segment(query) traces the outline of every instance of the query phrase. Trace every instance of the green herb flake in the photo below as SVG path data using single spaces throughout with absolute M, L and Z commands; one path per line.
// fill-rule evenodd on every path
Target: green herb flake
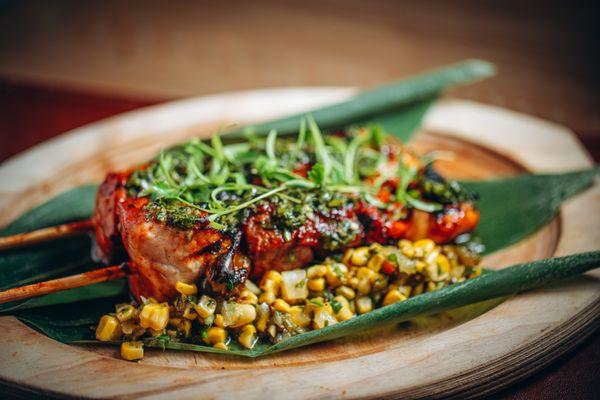
M 334 298 L 334 299 L 331 300 L 330 303 L 332 307 L 334 314 L 336 314 L 342 309 L 342 305 L 339 301 Z
M 295 287 L 298 288 L 304 288 L 307 282 L 307 279 L 304 279 L 295 284 Z
M 317 299 L 310 299 L 309 302 L 310 303 L 315 305 L 319 307 L 324 307 L 324 303 L 321 301 Z

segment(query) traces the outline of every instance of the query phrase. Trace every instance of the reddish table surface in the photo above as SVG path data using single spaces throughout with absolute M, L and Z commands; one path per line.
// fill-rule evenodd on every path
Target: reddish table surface
M 91 122 L 133 109 L 163 102 L 170 99 L 149 99 L 131 98 L 67 91 L 57 88 L 27 86 L 0 80 L 0 162 L 36 144 L 69 130 Z M 600 337 L 596 333 L 554 363 L 524 380 L 494 395 L 495 398 L 510 399 L 563 399 L 567 398 L 588 399 L 600 399 Z M 589 149 L 597 161 L 599 157 L 598 149 L 593 147 Z

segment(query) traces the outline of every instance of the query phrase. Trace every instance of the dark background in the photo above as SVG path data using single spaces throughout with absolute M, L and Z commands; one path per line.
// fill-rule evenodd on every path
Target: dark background
M 72 128 L 124 111 L 177 98 L 226 91 L 279 86 L 347 85 L 368 87 L 466 58 L 480 58 L 496 63 L 500 75 L 481 83 L 451 90 L 447 96 L 484 102 L 535 115 L 567 126 L 575 132 L 596 160 L 600 159 L 600 55 L 598 9 L 594 2 L 566 1 L 368 1 L 302 1 L 290 0 L 207 2 L 179 1 L 0 1 L 0 161 L 39 142 Z M 600 342 L 596 335 L 558 362 L 498 395 L 502 398 L 599 398 Z

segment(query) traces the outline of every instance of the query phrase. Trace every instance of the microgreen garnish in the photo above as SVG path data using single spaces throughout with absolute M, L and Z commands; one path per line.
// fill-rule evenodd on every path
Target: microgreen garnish
M 389 204 L 377 198 L 379 190 L 387 179 L 399 177 L 401 182 L 393 200 L 411 207 L 432 211 L 441 210 L 441 205 L 410 191 L 409 186 L 417 180 L 417 168 L 408 168 L 402 163 L 396 164 L 395 170 L 390 173 L 389 160 L 381 149 L 386 145 L 386 135 L 379 126 L 352 128 L 340 135 L 323 135 L 313 118 L 309 116 L 301 121 L 297 139 L 278 137 L 277 131 L 271 130 L 265 138 L 248 131 L 246 141 L 225 143 L 217 133 L 209 141 L 193 140 L 163 152 L 145 168 L 138 170 L 131 175 L 127 187 L 133 196 L 150 198 L 154 205 L 149 210 L 159 212 L 160 219 L 181 227 L 187 227 L 201 220 L 207 221 L 213 229 L 224 230 L 240 222 L 239 213 L 257 206 L 260 202 L 279 199 L 280 203 L 301 206 L 307 202 L 306 196 L 316 193 L 335 193 L 354 201 L 362 199 L 380 208 L 387 208 Z M 181 207 L 186 208 L 191 212 L 182 212 Z M 169 213 L 175 211 L 176 215 L 170 218 Z

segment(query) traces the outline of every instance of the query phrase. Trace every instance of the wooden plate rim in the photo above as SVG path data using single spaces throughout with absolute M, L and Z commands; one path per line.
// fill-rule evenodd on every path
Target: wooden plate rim
M 303 376 L 311 377 L 309 370 L 315 366 L 286 367 L 282 365 L 261 378 L 265 381 L 281 379 L 285 385 L 277 384 L 270 394 L 285 393 L 292 397 L 348 397 L 401 396 L 416 397 L 446 394 L 474 394 L 477 382 L 482 383 L 510 375 L 527 364 L 524 360 L 544 360 L 535 368 L 540 368 L 563 351 L 569 342 L 576 343 L 578 338 L 586 336 L 597 323 L 599 310 L 600 288 L 596 279 L 598 274 L 593 273 L 577 285 L 539 290 L 514 297 L 492 311 L 453 329 L 453 334 L 460 332 L 481 332 L 483 320 L 489 320 L 511 308 L 517 309 L 527 303 L 539 301 L 548 296 L 561 297 L 568 291 L 577 295 L 581 303 L 578 312 L 566 320 L 556 321 L 549 318 L 547 329 L 540 335 L 533 335 L 526 341 L 508 351 L 504 350 L 457 375 L 447 375 L 442 379 L 425 381 L 411 386 L 400 387 L 385 381 L 384 376 L 353 372 L 358 383 L 346 387 L 334 384 L 310 386 L 301 392 L 290 390 L 302 384 Z M 437 104 L 428 115 L 424 123 L 424 129 L 437 132 L 443 132 L 478 144 L 536 172 L 559 171 L 590 166 L 590 159 L 570 131 L 560 126 L 514 112 L 470 102 L 447 100 Z M 0 181 L 29 159 L 62 144 L 66 140 L 74 140 L 94 128 L 101 128 L 108 122 L 122 122 L 129 118 L 144 118 L 150 114 L 176 108 L 195 107 L 201 103 L 226 102 L 244 95 L 246 100 L 258 96 L 264 99 L 278 95 L 316 97 L 315 103 L 324 104 L 352 95 L 352 88 L 289 89 L 243 92 L 182 101 L 121 115 L 102 122 L 78 129 L 53 141 L 50 145 L 43 144 L 0 165 Z M 224 379 L 231 381 L 249 378 L 248 371 L 226 371 L 212 382 L 196 379 L 184 368 L 168 367 L 172 380 L 160 379 L 142 392 L 123 388 L 113 391 L 96 392 L 85 386 L 70 386 L 70 395 L 89 397 L 119 396 L 124 397 L 160 397 L 167 394 L 193 398 L 194 389 L 202 385 L 202 391 L 222 398 L 235 393 L 245 393 L 247 397 L 261 397 L 266 394 L 263 390 L 242 385 L 225 392 L 218 392 L 214 382 Z M 0 330 L 3 336 L 20 333 L 33 343 L 49 343 L 56 354 L 63 352 L 70 353 L 74 361 L 73 367 L 78 365 L 93 368 L 94 363 L 111 366 L 103 372 L 105 385 L 118 378 L 111 371 L 136 371 L 135 376 L 144 376 L 139 370 L 148 370 L 157 367 L 145 365 L 132 366 L 123 362 L 57 343 L 15 321 L 13 317 L 2 317 L 0 321 Z M 486 127 L 485 132 L 477 131 L 483 125 L 470 126 L 464 120 L 481 114 L 522 125 L 520 129 L 536 126 L 559 143 L 563 153 L 568 153 L 569 157 L 557 158 L 555 154 L 545 154 L 537 149 L 523 150 L 514 137 L 498 142 L 499 132 L 493 127 Z M 592 213 L 585 222 L 579 209 L 597 209 L 595 202 L 599 192 L 597 183 L 594 188 L 566 204 L 562 209 L 561 220 L 565 234 L 572 234 L 572 230 L 598 222 L 598 218 Z M 0 356 L 0 379 L 9 386 L 19 385 L 32 391 L 65 395 L 65 391 L 49 387 L 46 382 L 21 379 L 19 374 L 4 368 L 20 361 L 5 350 Z M 592 235 L 581 243 L 575 244 L 560 236 L 556 248 L 557 255 L 593 249 L 599 232 L 592 229 Z M 323 372 L 336 368 L 363 366 L 377 366 L 378 355 L 367 355 L 358 360 L 332 362 L 320 366 Z M 519 354 L 541 340 L 555 340 L 544 350 L 519 360 Z M 466 371 L 482 372 L 487 366 L 492 369 L 469 382 L 460 381 L 460 386 L 451 384 Z M 40 360 L 39 364 L 28 367 L 57 369 L 47 360 Z M 520 362 L 509 365 L 501 363 L 507 353 Z M 282 113 L 299 110 L 309 102 L 286 109 Z M 538 132 L 526 140 L 536 143 L 541 137 Z M 362 374 L 372 378 L 371 385 L 365 385 Z M 5 349 L 12 344 L 9 340 L 4 342 Z M 457 119 L 462 120 L 455 124 L 449 122 Z M 334 381 L 338 377 L 332 373 L 331 377 Z M 493 368 L 498 362 L 501 368 Z M 178 383 L 171 385 L 174 378 Z

